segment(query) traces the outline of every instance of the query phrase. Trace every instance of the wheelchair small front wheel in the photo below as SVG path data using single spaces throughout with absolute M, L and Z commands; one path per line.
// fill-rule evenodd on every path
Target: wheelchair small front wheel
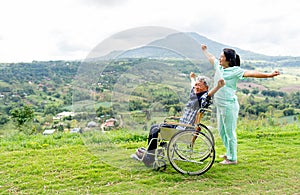
M 162 159 L 160 159 L 156 160 L 153 164 L 153 169 L 157 171 L 161 170 L 165 170 L 166 168 L 166 161 Z
M 167 153 L 168 159 L 173 168 L 178 172 L 183 174 L 194 175 L 200 175 L 206 172 L 210 169 L 214 162 L 215 158 L 215 151 L 214 146 L 210 138 L 203 133 L 198 131 L 192 130 L 183 130 L 185 131 L 180 131 L 175 134 L 171 139 L 168 144 Z

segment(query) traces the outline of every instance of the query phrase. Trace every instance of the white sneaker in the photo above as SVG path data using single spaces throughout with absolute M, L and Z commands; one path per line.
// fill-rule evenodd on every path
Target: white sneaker
M 227 165 L 237 164 L 237 161 L 231 161 L 226 159 L 224 160 L 218 164 Z

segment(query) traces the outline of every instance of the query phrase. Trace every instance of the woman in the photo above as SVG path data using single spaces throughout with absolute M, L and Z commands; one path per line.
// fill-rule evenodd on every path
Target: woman
M 202 44 L 202 50 L 204 54 L 208 59 L 210 63 L 214 66 L 215 72 L 215 83 L 219 78 L 224 78 L 226 85 L 217 92 L 214 96 L 214 103 L 217 109 L 217 116 L 218 126 L 219 132 L 226 150 L 226 154 L 221 156 L 224 160 L 219 164 L 237 164 L 237 142 L 236 129 L 239 109 L 239 105 L 236 94 L 237 82 L 245 77 L 264 78 L 271 78 L 280 74 L 278 70 L 271 73 L 264 73 L 253 70 L 245 70 L 240 67 L 240 59 L 238 54 L 233 49 L 225 48 L 221 54 L 218 61 L 212 54 L 207 51 L 207 46 Z

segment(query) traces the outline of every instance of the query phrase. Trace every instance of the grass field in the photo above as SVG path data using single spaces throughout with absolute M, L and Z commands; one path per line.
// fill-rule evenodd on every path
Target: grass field
M 123 151 L 111 154 L 110 159 L 104 158 L 100 151 L 95 152 L 86 144 L 86 140 L 79 134 L 60 133 L 48 136 L 36 135 L 31 136 L 19 134 L 2 136 L 0 143 L 0 194 L 181 194 L 300 194 L 300 165 L 299 160 L 300 138 L 300 127 L 296 125 L 290 125 L 271 127 L 257 127 L 250 131 L 246 127 L 242 128 L 240 123 L 238 135 L 239 143 L 239 163 L 235 165 L 219 165 L 218 162 L 222 160 L 217 158 L 215 163 L 209 171 L 199 176 L 188 176 L 179 174 L 168 163 L 166 171 L 156 171 L 146 168 L 142 164 L 127 157 L 120 160 L 125 164 L 124 168 L 114 163 L 114 159 L 119 159 Z M 133 153 L 137 147 L 146 145 L 146 134 L 137 135 L 127 130 L 108 131 L 105 138 L 121 148 L 125 148 L 128 153 Z M 216 146 L 217 156 L 225 152 L 219 137 L 216 134 Z M 95 136 L 94 140 L 98 145 L 102 141 Z
M 284 68 L 286 67 L 282 67 L 278 70 L 280 71 L 280 75 L 274 78 L 264 79 L 255 79 L 256 82 L 268 88 L 269 89 L 278 90 L 283 89 L 287 87 L 292 87 L 296 88 L 294 90 L 286 91 L 284 91 L 289 93 L 299 91 L 300 84 L 299 75 L 299 68 L 297 67 L 292 67 Z M 256 70 L 263 72 L 269 72 L 274 70 L 276 70 L 269 67 L 265 67 L 267 68 L 259 68 Z

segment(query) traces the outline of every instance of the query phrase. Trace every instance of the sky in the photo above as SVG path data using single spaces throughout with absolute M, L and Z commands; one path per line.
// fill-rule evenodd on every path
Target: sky
M 92 50 L 104 40 L 122 31 L 145 26 L 158 26 L 172 29 L 182 32 L 195 32 L 217 42 L 262 54 L 276 56 L 300 56 L 300 26 L 299 18 L 300 2 L 296 0 L 209 0 L 205 1 L 201 0 L 25 0 L 0 0 L 0 62 L 5 63 L 58 60 L 81 60 L 87 57 Z

